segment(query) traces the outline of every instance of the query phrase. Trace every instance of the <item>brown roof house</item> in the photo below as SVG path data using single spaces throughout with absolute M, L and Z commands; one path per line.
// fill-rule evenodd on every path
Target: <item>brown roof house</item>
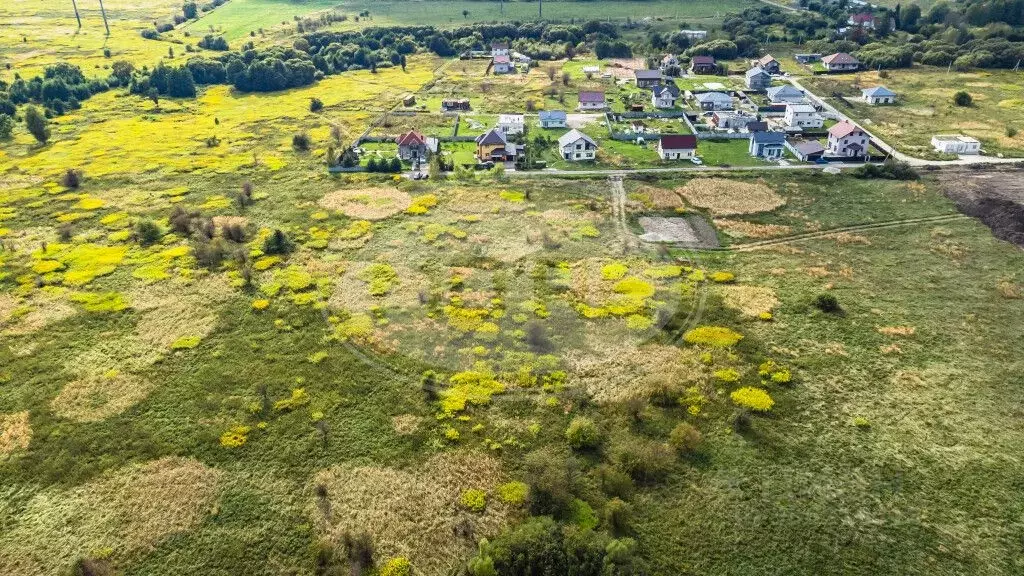
M 781 71 L 781 64 L 774 57 L 769 54 L 764 56 L 756 61 L 755 61 L 754 65 L 763 69 L 770 74 L 779 74 Z
M 718 70 L 718 67 L 714 57 L 710 56 L 693 56 L 691 59 L 689 71 L 693 74 L 716 74 Z
M 822 62 L 827 70 L 831 72 L 854 71 L 859 69 L 861 63 L 856 58 L 849 54 L 840 52 L 823 57 Z
M 661 83 L 662 79 L 662 72 L 659 70 L 635 70 L 634 73 L 636 85 L 641 88 L 651 88 Z
M 401 135 L 397 139 L 399 157 L 404 161 L 413 161 L 427 158 L 428 148 L 427 137 L 415 130 L 409 132 Z

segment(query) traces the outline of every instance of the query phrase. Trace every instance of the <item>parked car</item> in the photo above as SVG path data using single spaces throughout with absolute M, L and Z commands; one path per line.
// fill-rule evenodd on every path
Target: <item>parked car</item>
M 703 165 L 703 161 L 699 158 L 695 156 L 690 158 L 691 162 L 696 165 Z

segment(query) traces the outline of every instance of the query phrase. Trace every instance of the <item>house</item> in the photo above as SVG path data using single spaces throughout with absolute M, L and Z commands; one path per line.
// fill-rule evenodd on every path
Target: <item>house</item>
M 504 161 L 508 159 L 510 146 L 504 134 L 499 130 L 495 128 L 479 136 L 475 140 L 477 147 L 477 157 L 481 162 L 494 161 Z M 513 160 L 515 156 L 515 145 L 510 145 L 513 151 L 512 156 Z
M 670 54 L 663 57 L 660 64 L 659 69 L 664 76 L 678 76 L 681 70 L 679 60 L 677 56 L 672 54 Z
M 492 70 L 494 74 L 508 74 L 515 71 L 514 65 L 508 55 L 498 55 L 493 58 L 493 66 Z
M 785 125 L 792 128 L 809 129 L 821 128 L 824 124 L 824 120 L 814 107 L 808 104 L 794 104 L 790 103 L 786 107 L 784 119 Z
M 681 34 L 690 40 L 703 40 L 707 38 L 708 32 L 705 30 L 680 30 L 678 34 Z
M 981 145 L 979 141 L 973 137 L 958 135 L 937 135 L 932 137 L 931 144 L 938 152 L 948 154 L 979 154 L 981 150 Z
M 757 120 L 755 121 L 751 121 L 746 124 L 745 129 L 750 133 L 768 131 L 768 125 L 767 121 L 761 120 Z
M 770 74 L 781 74 L 781 63 L 769 54 L 770 55 L 766 55 L 754 62 L 755 67 L 759 67 L 761 68 Z
M 567 113 L 559 110 L 554 110 L 552 111 L 543 111 L 539 112 L 539 121 L 541 128 L 565 128 L 567 120 Z
M 739 112 L 734 112 L 720 111 L 714 113 L 711 118 L 711 124 L 720 130 L 741 130 L 747 128 L 749 124 L 756 121 L 756 117 Z
M 691 59 L 689 71 L 692 74 L 717 74 L 718 68 L 714 57 L 708 56 L 693 56 Z
M 506 136 L 511 136 L 521 134 L 524 132 L 525 121 L 523 115 L 515 114 L 500 114 L 496 128 Z
M 414 106 L 416 103 L 416 99 L 414 95 L 407 95 L 403 97 L 403 106 L 408 107 Z
M 635 70 L 634 74 L 637 87 L 642 88 L 650 88 L 661 83 L 662 79 L 662 74 L 660 70 Z
M 603 92 L 591 91 L 581 91 L 579 94 L 579 110 L 604 110 L 606 106 L 605 94 Z
M 729 95 L 722 92 L 705 92 L 695 94 L 695 98 L 700 106 L 701 110 L 709 111 L 724 110 L 733 110 L 733 98 Z
M 782 86 L 772 87 L 767 89 L 767 94 L 769 101 L 773 104 L 777 104 L 800 103 L 806 100 L 805 95 L 802 91 L 788 84 Z
M 746 87 L 750 90 L 760 92 L 765 91 L 770 87 L 772 80 L 771 74 L 766 70 L 757 66 L 745 72 L 745 79 Z
M 693 158 L 696 152 L 698 139 L 695 135 L 662 135 L 657 146 L 657 150 L 659 157 L 663 160 L 677 160 Z
M 777 159 L 782 157 L 785 145 L 785 134 L 781 132 L 760 131 L 752 133 L 748 150 L 751 156 L 769 159 Z
M 499 56 L 510 56 L 510 48 L 508 42 L 495 42 L 491 44 L 491 57 L 495 58 Z
M 885 104 L 895 104 L 897 95 L 883 86 L 877 86 L 875 87 L 862 90 L 862 100 L 867 103 L 872 105 Z
M 590 161 L 594 160 L 596 156 L 597 146 L 596 142 L 588 136 L 577 130 L 573 129 L 558 139 L 558 144 L 561 155 L 565 160 L 574 161 Z
M 797 140 L 793 141 L 787 141 L 786 146 L 800 161 L 811 162 L 818 160 L 822 157 L 825 150 L 824 146 L 819 142 L 815 140 Z
M 454 112 L 469 111 L 471 110 L 470 101 L 467 99 L 448 99 L 442 100 L 441 109 L 442 112 Z
M 831 72 L 854 71 L 858 70 L 860 66 L 859 60 L 847 53 L 840 52 L 823 57 L 822 62 L 827 71 Z
M 819 61 L 823 56 L 819 53 L 799 53 L 794 55 L 794 59 L 801 64 L 806 64 Z
M 589 77 L 600 73 L 600 66 L 585 66 L 582 70 L 584 74 Z
M 847 120 L 845 120 L 833 126 L 828 131 L 828 142 L 827 151 L 829 156 L 852 158 L 861 158 L 867 156 L 869 152 L 869 139 L 867 135 L 861 128 Z
M 875 18 L 873 14 L 867 12 L 850 15 L 847 22 L 851 27 L 859 28 L 865 30 L 875 30 L 876 26 Z
M 415 130 L 409 132 L 401 135 L 397 138 L 398 152 L 399 157 L 404 161 L 415 161 L 427 158 L 428 148 L 427 137 Z
M 680 89 L 673 83 L 660 84 L 653 87 L 651 100 L 652 106 L 656 108 L 667 109 L 674 108 L 676 101 L 680 96 Z

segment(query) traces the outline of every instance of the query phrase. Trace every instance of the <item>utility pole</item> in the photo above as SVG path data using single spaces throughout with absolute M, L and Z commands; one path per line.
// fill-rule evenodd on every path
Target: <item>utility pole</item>
M 504 0 L 500 0 L 500 12 L 502 16 L 504 13 Z
M 106 31 L 106 35 L 109 37 L 110 33 L 109 26 L 105 12 L 104 6 L 103 4 L 103 0 L 99 0 L 100 7 L 101 9 L 101 13 L 103 18 Z
M 81 29 L 82 25 L 79 13 L 77 7 L 77 5 L 76 0 L 72 0 L 73 7 L 78 25 L 78 28 Z
M 543 0 L 539 0 L 539 18 L 542 19 L 543 17 Z

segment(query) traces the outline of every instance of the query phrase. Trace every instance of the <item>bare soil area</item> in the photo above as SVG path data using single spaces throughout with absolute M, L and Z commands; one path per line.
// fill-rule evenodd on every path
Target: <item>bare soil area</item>
M 1001 171 L 996 172 L 962 173 L 944 178 L 942 184 L 943 192 L 956 203 L 959 210 L 968 215 L 977 218 L 992 229 L 995 236 L 1024 248 L 1024 171 Z

